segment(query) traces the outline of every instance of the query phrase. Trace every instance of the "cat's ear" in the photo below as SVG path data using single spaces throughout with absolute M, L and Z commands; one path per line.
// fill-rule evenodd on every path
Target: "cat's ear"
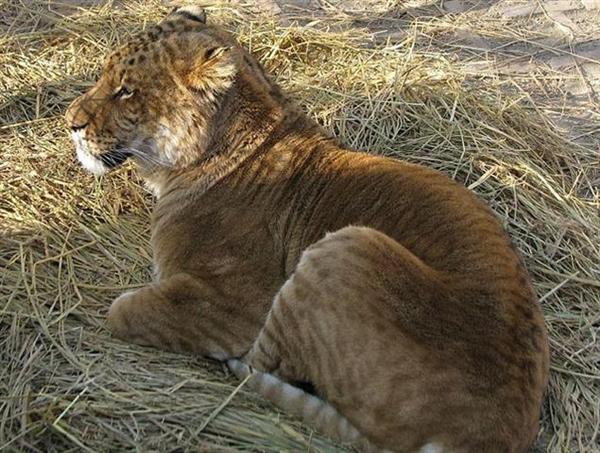
M 167 17 L 168 20 L 177 19 L 181 19 L 199 23 L 200 24 L 206 24 L 206 13 L 204 9 L 198 6 L 188 5 L 189 6 L 177 7 L 173 8 Z
M 206 62 L 213 59 L 218 58 L 225 53 L 230 51 L 232 47 L 228 46 L 217 46 L 207 50 L 204 54 L 204 58 Z
M 237 72 L 231 46 L 214 46 L 200 51 L 190 66 L 186 76 L 186 80 L 189 87 L 198 91 L 223 91 L 230 86 L 234 77 Z

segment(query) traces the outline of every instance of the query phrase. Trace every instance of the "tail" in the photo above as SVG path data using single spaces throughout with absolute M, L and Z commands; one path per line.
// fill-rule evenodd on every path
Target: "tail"
M 281 380 L 272 374 L 260 372 L 238 359 L 231 359 L 226 362 L 230 370 L 240 379 L 244 379 L 250 375 L 247 382 L 251 388 L 279 408 L 292 415 L 302 419 L 306 423 L 336 441 L 356 447 L 365 452 L 380 451 L 366 439 L 360 433 L 353 425 L 332 406 L 325 401 Z

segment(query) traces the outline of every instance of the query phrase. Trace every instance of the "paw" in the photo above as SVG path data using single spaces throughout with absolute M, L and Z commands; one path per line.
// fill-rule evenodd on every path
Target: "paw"
M 226 362 L 229 369 L 239 380 L 243 380 L 247 376 L 253 372 L 252 368 L 245 363 L 238 359 L 230 359 Z
M 131 322 L 130 317 L 132 313 L 128 313 L 128 307 L 132 301 L 136 291 L 127 291 L 114 300 L 109 309 L 107 320 L 107 324 L 113 336 L 123 339 L 129 338 L 133 332 L 131 332 Z

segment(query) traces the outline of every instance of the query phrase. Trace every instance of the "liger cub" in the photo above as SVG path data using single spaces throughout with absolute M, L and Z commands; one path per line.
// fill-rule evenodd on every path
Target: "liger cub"
M 151 223 L 156 280 L 139 290 L 124 293 L 111 304 L 107 324 L 114 335 L 127 341 L 173 351 L 196 353 L 225 361 L 233 372 L 276 404 L 316 426 L 321 431 L 366 451 L 477 452 L 523 452 L 534 442 L 549 366 L 548 340 L 543 318 L 526 270 L 494 214 L 474 194 L 442 174 L 422 166 L 345 149 L 334 142 L 271 81 L 257 61 L 224 30 L 207 24 L 201 9 L 189 6 L 172 12 L 163 22 L 139 34 L 108 56 L 101 78 L 91 89 L 73 102 L 66 114 L 80 162 L 88 170 L 99 175 L 132 158 L 157 199 Z M 303 391 L 308 383 L 315 392 Z

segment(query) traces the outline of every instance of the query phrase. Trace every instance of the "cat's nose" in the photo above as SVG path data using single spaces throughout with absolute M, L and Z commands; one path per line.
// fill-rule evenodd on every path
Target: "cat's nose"
M 82 130 L 89 124 L 89 117 L 84 108 L 85 94 L 75 99 L 67 109 L 65 113 L 65 117 L 67 124 L 72 131 L 75 132 Z
M 80 123 L 76 124 L 71 124 L 71 130 L 74 132 L 85 129 L 85 127 L 89 124 L 87 123 Z

